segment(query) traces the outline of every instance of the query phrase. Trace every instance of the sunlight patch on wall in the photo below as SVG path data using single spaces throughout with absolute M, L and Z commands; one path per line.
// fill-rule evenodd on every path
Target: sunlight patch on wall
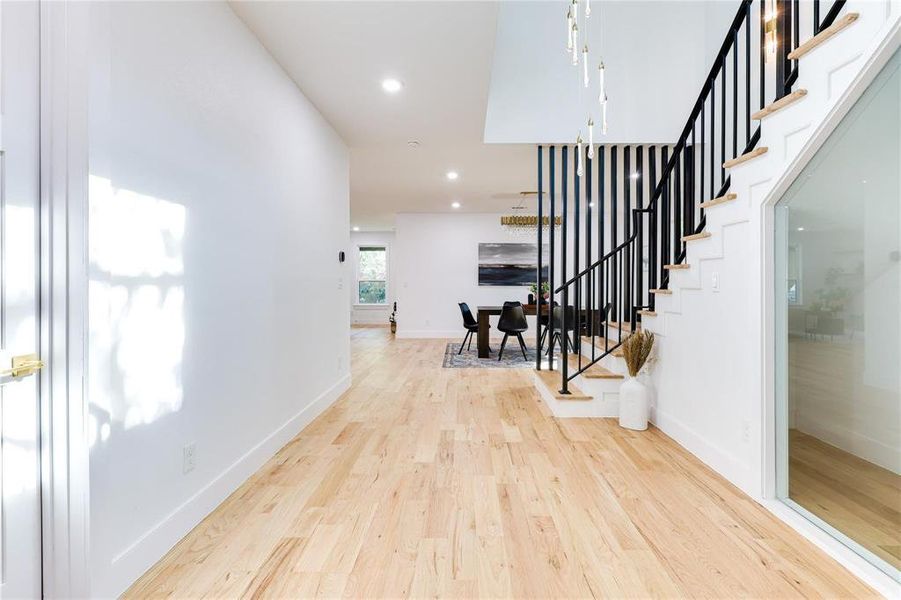
M 184 320 L 183 249 L 186 215 L 185 207 L 170 201 L 113 186 L 107 178 L 90 176 L 89 308 L 89 389 L 91 405 L 89 432 L 91 444 L 104 441 L 119 428 L 127 429 L 154 421 L 181 408 L 183 396 L 181 376 L 185 330 Z

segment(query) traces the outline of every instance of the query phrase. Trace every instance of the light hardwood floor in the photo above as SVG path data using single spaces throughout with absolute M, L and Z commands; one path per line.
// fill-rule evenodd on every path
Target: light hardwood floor
M 793 500 L 853 539 L 896 568 L 901 569 L 901 476 L 799 431 L 790 430 L 790 445 L 789 496 Z
M 841 567 L 654 428 L 646 432 L 623 431 L 612 420 L 555 420 L 540 402 L 527 369 L 442 369 L 443 340 L 390 340 L 386 329 L 353 330 L 353 388 L 255 474 L 128 591 L 127 597 L 426 597 L 717 597 L 865 597 L 875 595 Z

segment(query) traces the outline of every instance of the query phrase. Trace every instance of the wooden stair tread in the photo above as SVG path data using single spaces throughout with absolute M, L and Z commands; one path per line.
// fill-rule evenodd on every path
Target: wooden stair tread
M 754 120 L 760 120 L 784 108 L 805 97 L 808 93 L 806 89 L 798 89 L 785 96 L 753 114 L 751 117 Z
M 689 269 L 690 265 L 686 263 L 682 263 L 678 264 L 670 264 L 663 266 L 667 270 L 682 270 Z
M 637 311 L 639 315 L 656 317 L 657 313 L 654 311 L 646 309 L 642 309 Z
M 615 373 L 596 363 L 581 373 L 581 377 L 588 379 L 623 379 L 622 375 Z M 578 355 L 570 354 L 569 356 L 569 360 L 571 372 L 575 372 L 579 368 L 578 363 Z
M 711 237 L 711 232 L 704 231 L 699 233 L 688 235 L 682 237 L 682 241 L 685 242 L 694 241 L 704 239 Z
M 731 192 L 722 196 L 714 198 L 708 201 L 701 203 L 700 207 L 705 209 L 725 203 L 736 199 L 738 194 Z
M 802 44 L 797 48 L 788 54 L 788 59 L 795 60 L 800 58 L 828 40 L 835 35 L 855 22 L 859 17 L 859 13 L 853 12 L 847 14 L 840 18 L 830 26 L 820 32 L 815 36 Z
M 656 295 L 670 295 L 672 294 L 672 290 L 666 289 L 650 289 L 649 292 Z
M 536 370 L 535 372 L 538 376 L 539 381 L 544 384 L 546 388 L 555 399 L 566 401 L 581 401 L 592 400 L 593 397 L 583 392 L 577 387 L 570 382 L 568 386 L 570 394 L 564 394 L 560 393 L 562 377 L 559 371 L 542 370 L 540 371 Z
M 723 168 L 731 168 L 739 165 L 751 160 L 764 154 L 768 151 L 768 147 L 762 146 L 764 147 L 758 147 L 736 158 L 723 162 Z

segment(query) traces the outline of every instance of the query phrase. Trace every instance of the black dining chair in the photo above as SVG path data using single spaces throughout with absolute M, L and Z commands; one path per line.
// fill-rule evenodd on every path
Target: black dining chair
M 552 352 L 555 344 L 560 345 L 562 351 L 562 341 L 564 338 L 564 307 L 560 306 L 555 306 L 552 311 L 553 327 L 553 332 L 547 352 L 549 356 Z M 569 347 L 574 354 L 576 352 L 574 342 L 568 333 L 576 331 L 576 325 L 575 310 L 573 306 L 567 306 L 565 316 L 565 328 L 566 326 L 565 338 Z
M 467 344 L 467 339 L 469 343 L 467 350 L 471 349 L 471 342 L 478 330 L 478 324 L 476 320 L 473 316 L 468 304 L 464 302 L 459 302 L 459 307 L 462 315 L 464 327 L 467 332 L 459 349 L 458 354 L 461 354 L 463 349 Z
M 497 328 L 505 334 L 500 349 L 498 359 L 500 362 L 508 337 L 512 335 L 517 337 L 523 354 L 524 359 L 528 360 L 525 343 L 523 338 L 522 333 L 528 330 L 526 318 L 521 302 L 505 302 L 498 322 Z

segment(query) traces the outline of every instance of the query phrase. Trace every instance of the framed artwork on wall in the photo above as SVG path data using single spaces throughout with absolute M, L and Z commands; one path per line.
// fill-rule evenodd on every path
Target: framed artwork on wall
M 478 286 L 525 286 L 535 283 L 537 267 L 537 253 L 538 247 L 536 243 L 479 243 L 478 262 Z M 542 277 L 547 279 L 549 271 L 548 265 L 544 265 Z M 545 245 L 544 250 L 544 256 L 548 257 L 549 249 Z

